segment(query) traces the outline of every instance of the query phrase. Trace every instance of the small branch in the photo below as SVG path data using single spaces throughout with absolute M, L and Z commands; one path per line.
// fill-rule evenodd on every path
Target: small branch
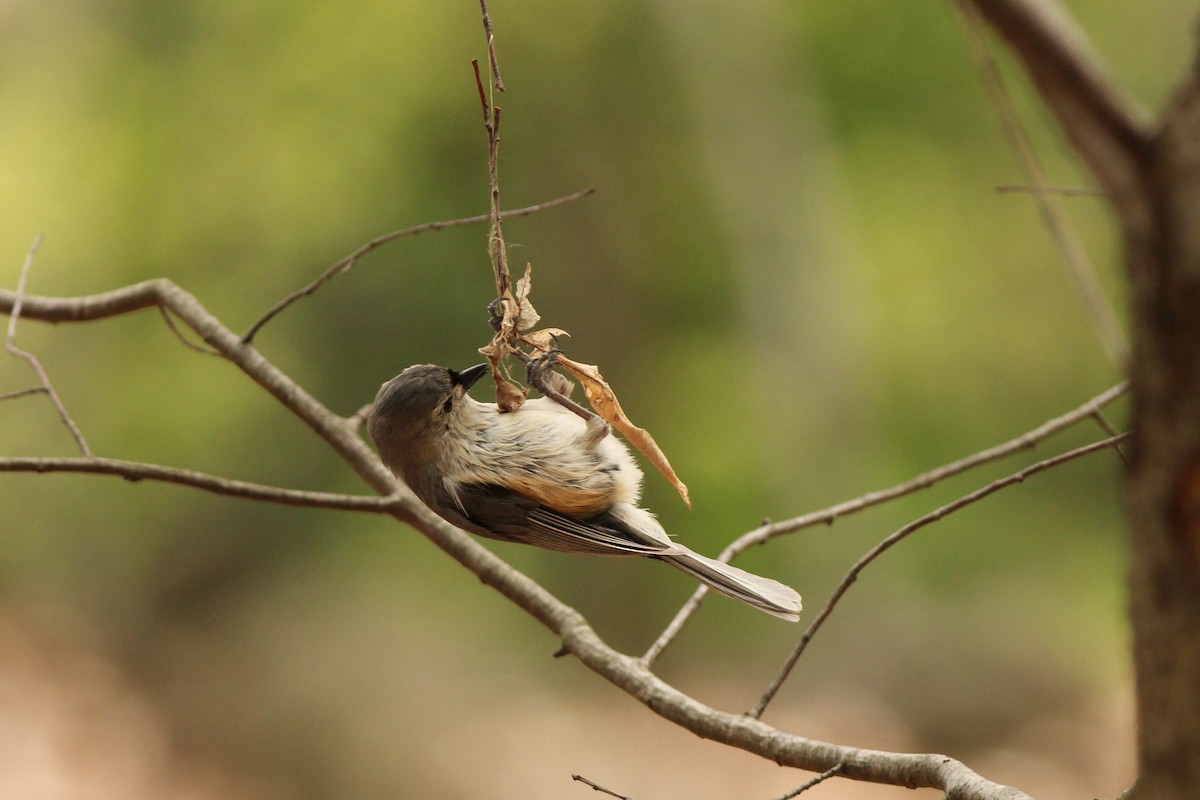
M 397 512 L 398 495 L 382 496 L 363 496 L 296 490 L 258 484 L 219 477 L 196 471 L 153 464 L 92 456 L 85 458 L 0 457 L 0 472 L 56 473 L 61 472 L 99 474 L 116 476 L 132 482 L 147 480 L 182 485 L 220 495 L 294 506 L 350 511 L 360 511 L 392 515 Z
M 346 419 L 347 423 L 355 430 L 362 430 L 373 407 L 373 403 L 367 403 L 361 407 Z
M 854 564 L 837 587 L 830 599 L 805 632 L 800 641 L 764 694 L 748 715 L 758 719 L 787 678 L 816 633 L 863 570 L 884 552 L 916 531 L 1009 486 L 1019 483 L 1031 476 L 1100 450 L 1112 447 L 1129 438 L 1130 434 L 1120 434 L 1041 461 L 1006 477 L 997 480 L 946 505 L 904 526 L 872 548 Z
M 463 218 L 426 223 L 382 235 L 367 242 L 328 268 L 310 283 L 279 301 L 250 326 L 240 339 L 248 345 L 264 325 L 289 306 L 300 299 L 310 296 L 336 276 L 351 271 L 360 259 L 383 246 L 399 239 L 417 235 L 425 232 L 486 222 L 492 218 L 490 213 Z M 525 216 L 572 202 L 589 196 L 595 192 L 595 188 L 588 188 L 545 202 L 504 212 L 501 216 L 505 218 Z
M 633 800 L 630 797 L 617 793 L 602 786 L 578 774 L 572 774 L 572 780 L 583 783 L 590 787 L 594 790 L 622 800 Z
M 50 322 L 84 322 L 118 316 L 149 308 L 165 308 L 223 357 L 241 370 L 320 436 L 374 489 L 383 495 L 393 495 L 396 485 L 395 479 L 346 420 L 333 413 L 251 346 L 242 342 L 240 338 L 214 316 L 192 295 L 169 280 L 160 278 L 93 295 L 59 298 L 26 295 L 20 298 L 22 317 Z M 0 289 L 0 312 L 15 311 L 18 299 L 15 293 Z
M 1075 409 L 1051 420 L 1011 440 L 921 474 L 909 480 L 886 489 L 875 491 L 830 507 L 786 520 L 765 524 L 743 535 L 727 546 L 717 559 L 728 563 L 740 554 L 773 538 L 820 524 L 832 525 L 837 519 L 930 487 L 942 481 L 982 465 L 993 462 L 1017 452 L 1030 449 L 1054 434 L 1087 418 L 1128 391 L 1129 382 L 1122 382 L 1089 400 Z M 647 665 L 651 664 L 678 634 L 707 594 L 707 587 L 700 585 L 642 658 Z
M 1064 196 L 1085 196 L 1106 197 L 1108 193 L 1103 190 L 1089 187 L 1066 187 L 1044 186 L 1037 187 L 1026 185 L 1001 184 L 994 187 L 998 193 L 1035 193 L 1042 192 Z
M 197 344 L 191 341 L 177 325 L 166 308 L 161 306 L 159 308 L 160 314 L 168 328 L 184 346 L 196 352 L 217 357 L 222 355 L 214 349 Z
M 43 386 L 38 386 L 14 391 L 2 394 L 0 394 L 0 401 L 14 399 L 35 394 L 47 394 L 47 389 Z
M 1101 410 L 1096 409 L 1090 416 L 1094 419 L 1102 430 L 1110 436 L 1114 436 L 1119 435 L 1120 431 L 1107 419 Z M 1114 449 L 1118 456 L 1127 468 L 1132 468 L 1132 463 L 1124 448 L 1118 445 Z
M 1084 305 L 1099 341 L 1112 362 L 1119 370 L 1124 368 L 1129 356 L 1129 346 L 1112 307 L 1089 260 L 1085 249 L 1054 200 L 1038 157 L 1021 124 L 1000 72 L 983 36 L 979 13 L 967 0 L 959 0 L 958 7 L 968 45 L 984 84 L 991 96 L 1004 129 L 1018 156 L 1020 164 L 1045 227 Z
M 817 776 L 796 789 L 781 796 L 776 800 L 791 800 L 822 782 L 838 774 L 844 768 L 844 762 L 840 762 L 833 767 Z
M 501 223 L 498 164 L 499 129 L 501 118 L 501 109 L 491 104 L 482 80 L 478 61 L 473 59 L 472 64 L 480 98 L 488 147 L 488 164 L 491 230 L 489 234 L 489 254 L 493 267 L 497 291 L 498 302 L 502 304 L 514 302 L 511 290 L 511 275 L 508 267 L 506 250 Z
M 496 90 L 501 92 L 505 91 L 505 87 L 500 72 L 496 55 L 494 41 L 494 32 L 487 5 L 486 0 L 480 0 L 483 24 L 487 40 L 489 59 L 491 71 L 493 78 L 493 84 Z
M 91 451 L 82 433 L 70 415 L 50 380 L 49 376 L 37 357 L 15 345 L 16 328 L 25 300 L 25 292 L 28 278 L 35 256 L 43 241 L 43 237 L 40 233 L 35 239 L 28 251 L 21 270 L 18 285 L 9 320 L 5 346 L 8 353 L 29 363 L 37 374 L 43 388 L 56 409 L 59 416 L 84 456 L 91 456 Z

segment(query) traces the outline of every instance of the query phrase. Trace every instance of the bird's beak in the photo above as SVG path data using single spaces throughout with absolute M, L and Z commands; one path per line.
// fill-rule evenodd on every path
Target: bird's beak
M 486 363 L 473 366 L 458 372 L 451 370 L 451 376 L 454 383 L 459 386 L 463 387 L 464 392 L 470 389 L 488 370 L 489 365 Z

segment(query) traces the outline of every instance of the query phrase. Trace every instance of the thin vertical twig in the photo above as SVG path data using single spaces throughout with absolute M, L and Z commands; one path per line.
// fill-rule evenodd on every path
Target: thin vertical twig
M 44 390 L 50 398 L 60 418 L 71 434 L 84 456 L 89 457 L 93 455 L 82 433 L 71 417 L 49 378 L 48 374 L 36 356 L 16 346 L 15 341 L 17 324 L 23 306 L 28 278 L 36 255 L 44 239 L 40 233 L 35 239 L 28 251 L 21 270 L 15 299 L 8 324 L 5 347 L 8 353 L 29 363 L 37 374 Z
M 1004 130 L 1017 153 L 1019 162 L 1045 227 L 1076 288 L 1103 349 L 1118 369 L 1124 369 L 1128 361 L 1129 347 L 1112 306 L 1104 291 L 1081 243 L 1054 200 L 1055 190 L 1049 185 L 1035 151 L 1019 121 L 1018 116 L 999 69 L 985 41 L 978 12 L 971 3 L 960 0 L 956 3 L 969 49 L 986 88 L 991 95 Z
M 502 303 L 514 302 L 511 289 L 511 279 L 507 261 L 507 255 L 502 230 L 498 170 L 499 129 L 501 117 L 501 109 L 491 103 L 484 85 L 478 60 L 471 60 L 480 97 L 488 146 L 488 161 L 490 212 L 489 252 L 495 277 L 498 301 Z
M 487 41 L 490 66 L 493 79 L 493 84 L 496 90 L 502 92 L 506 90 L 500 72 L 496 55 L 494 41 L 494 31 L 487 5 L 486 0 L 480 0 L 482 19 Z

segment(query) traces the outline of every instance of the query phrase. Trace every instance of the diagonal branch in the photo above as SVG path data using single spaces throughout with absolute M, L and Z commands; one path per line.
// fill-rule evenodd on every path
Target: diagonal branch
M 1128 391 L 1128 382 L 1122 382 L 1089 400 L 1075 409 L 1051 420 L 1011 440 L 921 474 L 909 480 L 886 489 L 874 491 L 831 507 L 777 522 L 768 522 L 738 538 L 724 549 L 717 559 L 728 563 L 740 554 L 773 538 L 820 524 L 831 525 L 840 518 L 924 489 L 976 467 L 995 461 L 1017 452 L 1033 448 L 1054 434 L 1096 414 L 1105 406 Z M 680 632 L 707 594 L 707 587 L 700 585 L 643 657 L 644 663 L 651 664 Z
M 581 615 L 465 533 L 437 517 L 394 480 L 359 436 L 356 424 L 332 413 L 207 311 L 193 296 L 167 279 L 156 279 L 100 294 L 66 298 L 27 296 L 23 298 L 25 317 L 50 322 L 87 322 L 150 308 L 165 308 L 316 431 L 366 482 L 393 503 L 387 513 L 414 526 L 443 551 L 562 639 L 564 651 L 573 654 L 590 670 L 643 703 L 656 714 L 700 736 L 768 758 L 779 764 L 820 773 L 842 763 L 842 777 L 885 784 L 941 789 L 951 800 L 1029 800 L 1021 791 L 986 780 L 957 760 L 934 754 L 909 754 L 867 750 L 818 741 L 788 733 L 759 720 L 709 707 L 659 679 L 640 660 L 614 650 L 600 638 Z M 17 299 L 15 293 L 0 289 L 0 312 L 11 312 Z
M 1132 434 L 1125 433 L 1086 445 L 1036 463 L 1006 477 L 999 479 L 944 506 L 904 526 L 880 542 L 857 561 L 839 584 L 824 608 L 819 612 L 782 668 L 754 708 L 749 712 L 749 716 L 759 718 L 788 676 L 814 636 L 862 571 L 885 551 L 918 530 L 1007 487 L 1022 482 L 1028 477 L 1097 451 L 1116 446 Z
M 336 276 L 351 271 L 360 259 L 383 246 L 399 239 L 418 235 L 422 233 L 484 222 L 491 220 L 491 214 L 484 214 L 459 219 L 430 222 L 381 235 L 367 242 L 328 268 L 310 283 L 279 301 L 253 323 L 240 338 L 249 345 L 264 325 L 296 301 L 310 296 Z M 502 212 L 501 217 L 506 218 L 525 216 L 578 200 L 595 193 L 595 188 L 588 188 L 555 199 L 534 205 Z

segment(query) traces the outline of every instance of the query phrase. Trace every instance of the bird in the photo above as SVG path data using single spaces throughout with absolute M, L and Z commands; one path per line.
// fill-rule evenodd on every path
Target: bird
M 368 417 L 368 430 L 384 464 L 432 511 L 455 526 L 490 539 L 529 544 L 556 551 L 615 556 L 639 556 L 662 561 L 686 573 L 719 592 L 779 618 L 797 622 L 802 605 L 800 595 L 791 587 L 695 552 L 671 538 L 653 514 L 639 505 L 643 475 L 626 445 L 611 432 L 610 426 L 596 415 L 587 420 L 547 396 L 526 400 L 518 410 L 502 413 L 496 404 L 477 401 L 467 392 L 489 370 L 486 363 L 458 371 L 430 364 L 412 365 L 380 387 Z

